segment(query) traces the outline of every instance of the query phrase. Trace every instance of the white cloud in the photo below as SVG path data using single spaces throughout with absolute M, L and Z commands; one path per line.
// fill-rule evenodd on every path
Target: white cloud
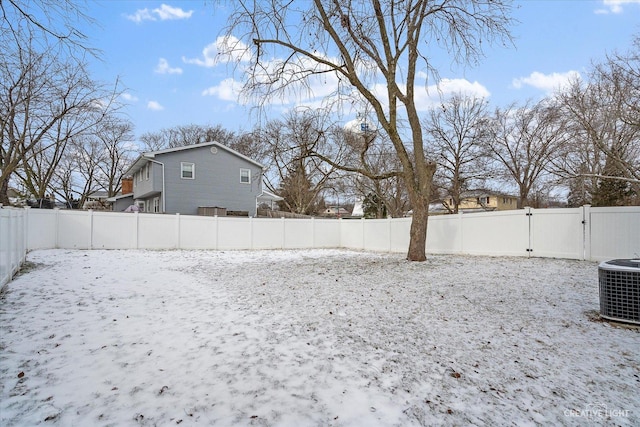
M 186 19 L 190 18 L 194 11 L 185 11 L 180 8 L 175 8 L 162 3 L 161 7 L 150 10 L 147 8 L 137 10 L 133 15 L 125 15 L 127 19 L 137 23 L 144 21 L 151 21 L 162 20 L 160 21 L 171 20 Z
M 187 19 L 191 17 L 194 11 L 185 11 L 180 8 L 176 8 L 163 4 L 158 8 L 154 9 L 153 12 L 158 15 L 161 20 L 170 20 Z
M 138 100 L 138 98 L 133 95 L 129 93 L 124 93 L 120 96 L 126 101 L 133 102 L 137 102 Z
M 147 103 L 147 107 L 149 110 L 158 111 L 164 110 L 164 108 L 159 102 L 155 101 L 150 101 Z
M 440 94 L 445 96 L 452 95 L 456 93 L 461 93 L 466 95 L 473 96 L 480 98 L 486 98 L 491 94 L 483 85 L 476 81 L 472 82 L 465 79 L 450 79 L 444 78 L 434 87 L 431 90 L 435 89 Z
M 222 100 L 229 101 L 237 101 L 242 87 L 242 83 L 232 79 L 233 78 L 227 78 L 219 83 L 217 86 L 210 87 L 202 92 L 202 96 L 214 96 Z
M 190 59 L 185 57 L 182 58 L 185 63 L 198 65 L 205 67 L 214 67 L 222 63 L 233 62 L 247 62 L 251 57 L 251 53 L 246 44 L 233 36 L 220 36 L 213 42 L 207 45 L 203 50 L 201 58 L 194 58 Z
M 572 70 L 564 73 L 558 73 L 544 74 L 536 71 L 525 77 L 518 78 L 513 80 L 512 85 L 514 88 L 519 89 L 526 85 L 542 90 L 549 93 L 562 88 L 572 80 L 580 77 L 579 72 Z
M 174 68 L 170 67 L 169 63 L 168 62 L 165 58 L 160 58 L 157 66 L 155 67 L 154 72 L 160 74 L 182 74 L 183 70 L 182 69 L 178 67 Z
M 635 3 L 636 4 L 640 4 L 640 0 L 602 0 L 603 4 L 605 8 L 596 9 L 594 13 L 601 14 L 607 14 L 611 13 L 618 14 L 623 12 L 623 5 Z

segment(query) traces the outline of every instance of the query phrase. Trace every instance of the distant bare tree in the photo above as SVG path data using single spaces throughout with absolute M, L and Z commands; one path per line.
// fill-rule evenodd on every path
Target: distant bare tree
M 491 137 L 488 139 L 487 146 L 491 156 L 505 169 L 504 176 L 506 180 L 517 187 L 519 193 L 518 208 L 533 204 L 532 191 L 542 187 L 547 174 L 547 169 L 566 136 L 563 125 L 559 118 L 557 110 L 544 99 L 538 103 L 534 104 L 530 102 L 522 106 L 512 105 L 505 109 L 496 109 Z
M 15 0 L 2 0 L 0 4 L 0 128 L 0 203 L 8 203 L 7 195 L 9 182 L 16 178 L 32 196 L 43 197 L 54 190 L 50 185 L 70 140 L 88 131 L 102 120 L 105 114 L 117 108 L 118 83 L 112 89 L 89 78 L 86 66 L 85 55 L 95 53 L 85 44 L 86 38 L 74 28 L 78 22 L 89 20 L 76 2 L 45 0 L 38 2 Z
M 315 214 L 322 195 L 329 186 L 336 175 L 336 169 L 311 154 L 317 150 L 323 150 L 322 146 L 328 144 L 327 131 L 328 126 L 324 124 L 322 115 L 316 110 L 293 111 L 286 115 L 284 119 L 269 121 L 262 130 L 262 140 L 266 147 L 266 164 L 268 168 L 265 175 L 265 184 L 269 190 L 277 193 L 286 199 L 282 203 L 289 211 L 301 214 Z
M 93 19 L 85 13 L 85 1 L 81 0 L 1 0 L 0 5 L 0 25 L 1 31 L 0 36 L 5 46 L 22 43 L 25 38 L 38 40 L 37 50 L 43 51 L 55 46 L 64 48 L 72 56 L 82 55 L 88 53 L 94 55 L 98 52 L 90 47 L 86 36 L 78 28 L 78 22 L 92 23 Z
M 266 166 L 268 162 L 268 146 L 261 138 L 261 131 L 258 129 L 255 130 L 241 133 L 235 136 L 229 143 L 229 147 L 253 160 L 263 164 Z
M 637 37 L 634 45 L 636 50 L 624 55 L 618 54 L 609 56 L 606 61 L 594 65 L 586 80 L 576 79 L 564 90 L 557 94 L 557 104 L 566 121 L 566 128 L 571 137 L 563 148 L 564 155 L 554 160 L 554 172 L 563 179 L 569 182 L 571 203 L 604 203 L 608 204 L 633 203 L 627 195 L 640 193 L 640 106 L 640 81 L 640 42 Z M 603 193 L 615 190 L 618 194 L 618 198 Z
M 438 166 L 437 177 L 439 181 L 444 184 L 448 198 L 452 198 L 453 204 L 443 204 L 453 213 L 457 213 L 463 191 L 476 187 L 486 179 L 492 176 L 492 162 L 488 160 L 486 149 L 487 143 L 490 136 L 490 122 L 487 102 L 483 99 L 456 94 L 449 99 L 442 103 L 440 107 L 432 109 L 425 120 L 424 125 L 428 139 L 429 150 Z
M 225 129 L 220 125 L 213 126 L 209 125 L 202 125 L 191 124 L 187 125 L 180 125 L 154 132 L 147 132 L 140 137 L 140 140 L 143 144 L 142 151 L 155 151 L 169 148 L 173 148 L 197 144 L 207 142 L 218 142 L 224 145 L 230 145 L 235 138 L 234 132 Z
M 430 60 L 431 50 L 437 46 L 448 50 L 453 58 L 463 61 L 474 61 L 481 56 L 481 47 L 496 38 L 508 37 L 510 0 L 408 0 L 403 2 L 374 0 L 340 0 L 297 2 L 278 0 L 261 2 L 238 0 L 234 3 L 236 12 L 231 15 L 227 41 L 229 52 L 241 61 L 252 58 L 247 70 L 246 90 L 262 102 L 281 96 L 312 90 L 313 83 L 331 80 L 331 85 L 324 85 L 326 106 L 345 99 L 353 101 L 355 92 L 368 106 L 393 146 L 400 165 L 399 169 L 386 171 L 385 175 L 403 177 L 413 209 L 408 256 L 409 260 L 421 261 L 426 259 L 426 236 L 431 185 L 436 165 L 427 159 L 424 146 L 423 130 L 416 102 L 424 70 L 437 75 Z M 368 172 L 354 165 L 342 165 L 325 156 L 324 161 L 346 170 L 367 176 Z M 239 42 L 234 41 L 234 34 L 241 38 Z
M 353 166 L 367 172 L 366 174 L 351 172 L 348 179 L 352 184 L 359 198 L 375 205 L 375 218 L 383 218 L 387 216 L 402 217 L 411 207 L 406 187 L 402 181 L 402 177 L 396 174 L 385 174 L 391 170 L 399 170 L 401 166 L 392 144 L 384 133 L 379 132 L 364 116 L 361 123 L 352 122 L 347 127 L 334 127 L 331 132 L 331 149 L 324 152 L 324 157 L 331 158 L 334 163 Z
M 85 66 L 74 59 L 66 63 L 53 51 L 40 53 L 23 45 L 13 56 L 3 55 L 0 61 L 0 106 L 2 113 L 0 120 L 0 137 L 2 141 L 0 160 L 2 171 L 0 178 L 0 203 L 7 203 L 7 191 L 10 178 L 14 173 L 31 195 L 41 198 L 52 191 L 49 185 L 69 141 L 73 138 L 89 131 L 104 118 L 104 114 L 114 108 L 117 94 L 87 77 Z

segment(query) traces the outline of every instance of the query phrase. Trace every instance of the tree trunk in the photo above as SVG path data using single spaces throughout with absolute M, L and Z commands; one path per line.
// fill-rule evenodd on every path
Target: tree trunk
M 428 163 L 424 166 L 424 170 L 417 173 L 419 183 L 408 186 L 409 196 L 412 204 L 413 212 L 412 221 L 410 229 L 410 239 L 407 260 L 412 261 L 426 261 L 426 242 L 428 219 L 428 212 L 433 178 L 436 168 L 435 164 Z
M 412 261 L 426 261 L 426 241 L 428 217 L 428 201 L 425 203 L 414 203 L 412 220 L 410 230 L 410 238 L 409 247 L 407 255 L 407 260 Z
M 10 202 L 8 196 L 8 186 L 9 182 L 8 177 L 6 179 L 2 177 L 0 177 L 0 204 L 5 206 L 9 206 Z

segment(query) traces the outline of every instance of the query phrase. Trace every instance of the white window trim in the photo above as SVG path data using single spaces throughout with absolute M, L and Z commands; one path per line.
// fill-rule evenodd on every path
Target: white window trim
M 251 171 L 250 169 L 242 168 L 240 170 L 240 183 L 243 184 L 250 184 L 251 182 Z M 245 183 L 245 181 L 243 181 L 243 172 L 247 172 L 247 175 L 248 179 Z
M 181 179 L 195 179 L 195 163 L 187 162 L 181 162 L 181 168 L 180 166 L 181 173 L 180 171 L 181 177 Z M 185 169 L 184 169 L 186 165 L 190 165 L 192 169 L 191 172 L 192 172 L 192 176 L 190 177 L 185 177 L 184 175 Z

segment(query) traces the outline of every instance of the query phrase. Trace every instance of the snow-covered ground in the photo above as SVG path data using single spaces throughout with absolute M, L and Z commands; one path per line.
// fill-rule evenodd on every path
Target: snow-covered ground
M 432 256 L 425 263 L 409 263 L 400 255 L 331 250 L 238 252 L 184 251 L 99 251 L 46 250 L 29 253 L 27 271 L 15 279 L 0 300 L 0 426 L 66 425 L 367 426 L 498 425 L 640 425 L 640 331 L 598 321 L 597 263 L 562 260 L 449 256 Z

